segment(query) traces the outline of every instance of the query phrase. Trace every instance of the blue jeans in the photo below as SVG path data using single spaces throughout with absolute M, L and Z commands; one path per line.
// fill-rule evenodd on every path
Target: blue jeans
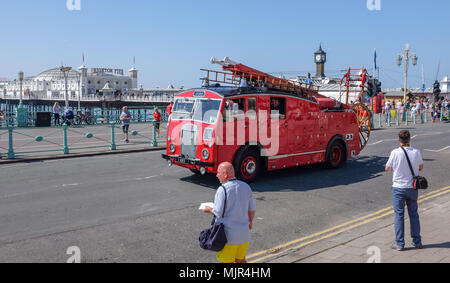
M 422 240 L 420 234 L 420 221 L 418 211 L 418 191 L 412 189 L 408 189 L 396 188 L 394 187 L 392 191 L 393 195 L 393 205 L 395 213 L 395 226 L 396 242 L 398 246 L 403 247 L 405 246 L 404 233 L 404 224 L 405 204 L 407 205 L 411 228 L 411 236 L 415 245 L 422 244 Z

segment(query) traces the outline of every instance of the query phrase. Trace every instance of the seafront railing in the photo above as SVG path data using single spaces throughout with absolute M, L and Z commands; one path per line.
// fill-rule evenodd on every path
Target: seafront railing
M 433 111 L 434 110 L 425 109 L 418 111 L 405 110 L 403 113 L 398 110 L 391 110 L 385 113 L 377 113 L 379 114 L 372 113 L 372 122 L 373 128 L 380 128 L 396 126 L 407 126 L 421 124 L 433 123 L 437 122 L 450 121 L 450 108 L 441 107 L 441 109 Z
M 111 102 L 115 102 L 113 101 L 122 102 L 156 102 L 154 103 L 163 102 L 165 103 L 173 101 L 174 97 L 169 95 L 147 95 L 124 95 L 112 97 L 107 97 L 99 95 L 94 95 L 84 96 L 79 100 L 82 102 L 90 102 L 95 101 L 104 102 L 102 101 Z M 22 97 L 23 101 L 37 100 L 50 101 L 57 101 L 61 102 L 65 101 L 65 96 L 61 95 L 54 95 L 50 97 L 46 95 L 33 94 L 28 96 Z M 19 98 L 17 94 L 16 96 L 6 96 L 1 98 L 8 100 L 16 100 Z M 69 96 L 69 101 L 74 102 L 78 101 L 78 96 Z
M 33 128 L 18 128 L 11 125 L 5 128 L 0 128 L 0 155 L 2 158 L 13 159 L 55 155 L 55 154 L 66 155 L 76 153 L 93 153 L 115 151 L 121 149 L 140 149 L 153 148 L 166 145 L 167 122 L 161 122 L 159 136 L 157 133 L 157 122 L 139 122 L 131 123 L 130 128 L 128 141 L 125 141 L 125 135 L 122 130 L 122 125 L 115 122 L 113 118 L 108 118 L 110 122 L 97 125 L 91 125 L 71 126 L 63 125 L 59 127 Z
M 91 109 L 85 109 L 81 111 L 82 115 L 79 115 L 75 109 L 74 112 L 75 116 L 73 121 L 77 124 L 99 125 L 112 122 L 119 123 L 122 110 L 118 109 L 99 110 L 95 111 Z M 61 113 L 59 121 L 55 119 L 55 114 L 50 112 L 40 111 L 28 111 L 26 119 L 27 120 L 26 125 L 29 127 L 34 127 L 39 126 L 37 115 L 40 113 L 47 113 L 50 117 L 49 126 L 59 126 L 65 121 Z M 153 121 L 153 116 L 154 108 L 137 109 L 135 108 L 129 107 L 129 111 L 132 117 L 132 122 L 139 123 L 143 122 L 145 123 Z M 9 125 L 17 125 L 17 116 L 16 112 L 9 112 L 5 112 L 5 120 L 0 122 L 0 127 L 6 127 Z M 168 116 L 165 109 L 159 109 L 163 120 L 167 120 Z M 97 112 L 100 114 L 92 115 L 93 112 Z

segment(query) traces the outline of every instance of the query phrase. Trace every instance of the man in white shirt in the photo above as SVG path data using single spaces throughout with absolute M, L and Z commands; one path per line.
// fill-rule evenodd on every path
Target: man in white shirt
M 411 229 L 411 235 L 413 239 L 413 246 L 419 249 L 423 248 L 420 232 L 420 221 L 418 211 L 418 191 L 414 189 L 414 177 L 419 175 L 419 171 L 423 171 L 423 162 L 421 152 L 417 149 L 410 146 L 411 135 L 409 131 L 404 130 L 399 133 L 400 148 L 395 149 L 391 154 L 386 166 L 386 172 L 393 171 L 393 205 L 395 213 L 395 227 L 396 241 L 391 247 L 396 250 L 403 251 L 405 246 L 404 233 L 404 226 L 405 202 L 407 206 L 410 219 Z M 404 151 L 402 147 L 405 149 L 411 162 L 415 176 L 413 176 Z

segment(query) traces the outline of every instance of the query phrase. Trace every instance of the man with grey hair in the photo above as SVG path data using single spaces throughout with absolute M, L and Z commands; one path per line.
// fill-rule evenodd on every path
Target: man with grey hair
M 127 111 L 127 106 L 123 107 L 122 113 L 120 117 L 120 119 L 122 122 L 123 134 L 124 132 L 125 138 L 125 142 L 128 143 L 129 143 L 129 131 L 130 123 L 132 118 L 131 114 Z
M 228 242 L 224 249 L 217 254 L 217 259 L 223 263 L 246 263 L 246 255 L 250 241 L 250 231 L 252 228 L 256 209 L 256 205 L 251 188 L 246 183 L 239 181 L 235 178 L 235 172 L 232 164 L 227 161 L 219 165 L 217 176 L 222 185 L 217 191 L 214 203 L 214 208 L 207 207 L 202 211 L 215 215 L 217 222 L 225 224 L 225 232 Z

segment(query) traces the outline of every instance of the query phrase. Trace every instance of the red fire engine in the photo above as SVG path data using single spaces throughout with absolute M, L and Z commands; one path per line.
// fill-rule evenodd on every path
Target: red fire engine
M 213 58 L 211 62 L 222 65 L 224 71 L 201 70 L 206 72 L 202 88 L 185 91 L 176 96 L 167 133 L 167 152 L 161 156 L 168 161 L 170 166 L 173 164 L 187 168 L 198 174 L 216 173 L 219 164 L 227 161 L 233 164 L 238 178 L 247 182 L 253 182 L 262 172 L 320 163 L 324 163 L 331 168 L 337 168 L 344 164 L 348 158 L 358 155 L 366 145 L 370 136 L 371 126 L 370 112 L 362 103 L 350 106 L 319 94 L 317 87 L 275 77 L 227 59 L 217 60 Z M 348 90 L 352 83 L 359 81 L 363 93 L 367 72 L 362 72 L 354 76 L 350 69 L 344 82 Z

